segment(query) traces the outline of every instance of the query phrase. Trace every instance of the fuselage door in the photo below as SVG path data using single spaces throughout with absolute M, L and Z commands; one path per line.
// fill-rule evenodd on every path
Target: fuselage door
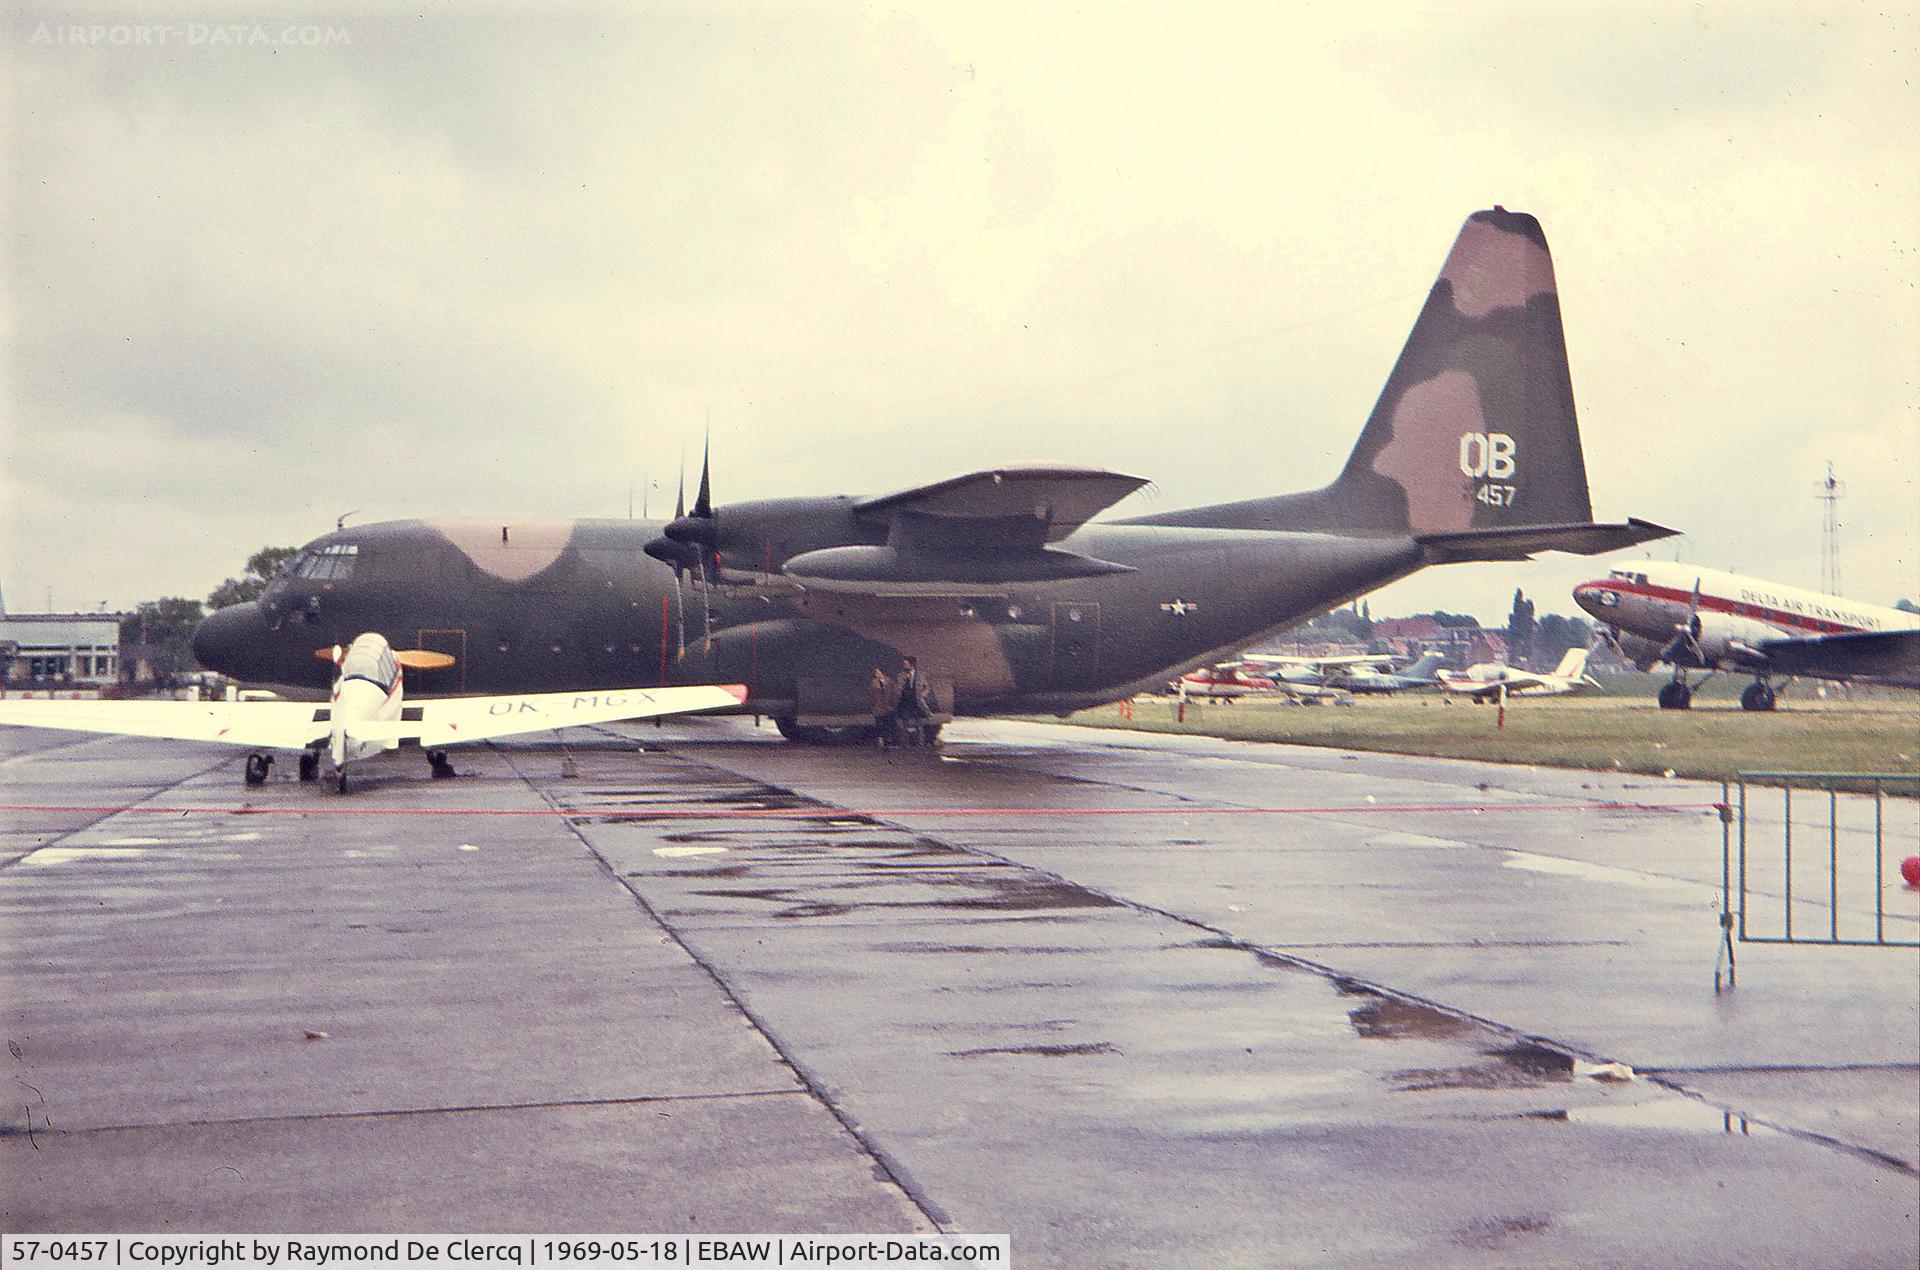
M 1099 670 L 1101 606 L 1091 602 L 1058 602 L 1051 605 L 1052 647 L 1051 664 L 1052 684 L 1059 689 L 1092 684 Z
M 418 678 L 419 690 L 434 692 L 464 692 L 466 688 L 467 642 L 465 629 L 419 629 L 416 648 L 449 654 L 456 659 L 451 666 L 435 670 L 412 672 Z

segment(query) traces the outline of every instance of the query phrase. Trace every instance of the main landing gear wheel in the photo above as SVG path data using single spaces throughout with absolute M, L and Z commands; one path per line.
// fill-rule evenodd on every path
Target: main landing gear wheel
M 1657 697 L 1659 708 L 1666 709 L 1682 710 L 1690 708 L 1692 700 L 1692 689 L 1682 681 L 1673 680 L 1662 686 Z
M 1741 693 L 1741 705 L 1743 710 L 1756 711 L 1772 711 L 1776 704 L 1776 694 L 1769 684 L 1756 680 Z
M 314 751 L 304 751 L 299 758 L 298 774 L 300 782 L 307 783 L 315 781 L 318 777 L 320 762 L 320 755 Z
M 265 783 L 273 760 L 271 755 L 261 754 L 254 754 L 247 757 L 244 774 L 244 781 L 247 786 L 259 786 Z
M 336 792 L 340 794 L 346 794 L 348 786 L 348 777 L 346 769 L 340 768 L 337 772 L 335 779 Z
M 427 757 L 430 764 L 431 775 L 433 779 L 447 779 L 455 777 L 457 773 L 451 764 L 446 751 L 442 749 L 428 750 Z

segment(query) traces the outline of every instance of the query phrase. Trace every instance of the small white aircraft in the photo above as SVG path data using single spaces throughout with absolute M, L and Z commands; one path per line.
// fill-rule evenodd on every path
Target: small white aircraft
M 1466 695 L 1478 702 L 1515 696 L 1560 695 L 1577 691 L 1585 685 L 1598 686 L 1598 682 L 1585 672 L 1590 650 L 1571 647 L 1553 672 L 1532 672 L 1497 663 L 1479 663 L 1462 672 L 1437 671 L 1437 684 L 1446 695 Z
M 452 664 L 450 655 L 424 650 L 394 650 L 382 635 L 364 632 L 347 645 L 316 650 L 316 656 L 332 660 L 338 668 L 329 703 L 277 701 L 146 701 L 0 700 L 0 724 L 217 743 L 250 748 L 244 780 L 253 787 L 265 782 L 276 749 L 299 751 L 299 779 L 316 780 L 323 753 L 330 758 L 337 791 L 347 791 L 347 764 L 407 745 L 423 747 L 435 778 L 455 775 L 445 753 L 448 746 L 568 727 L 738 707 L 747 696 L 744 685 L 710 685 L 448 698 L 403 704 L 403 667 L 426 669 Z

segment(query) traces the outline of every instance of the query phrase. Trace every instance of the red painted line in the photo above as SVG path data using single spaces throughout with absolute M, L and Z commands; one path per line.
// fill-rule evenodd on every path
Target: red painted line
M 874 818 L 926 816 L 1034 817 L 1400 814 L 1483 812 L 1586 811 L 1661 813 L 1718 809 L 1718 802 L 1693 802 L 1664 804 L 1603 801 L 1501 804 L 1369 804 L 1308 806 L 1095 808 L 1083 807 L 989 807 L 852 809 L 823 806 L 816 809 L 770 808 L 657 808 L 624 803 L 582 808 L 499 808 L 327 806 L 21 804 L 0 804 L 0 810 L 22 812 L 266 815 L 463 816 L 583 818 L 608 815 L 688 819 L 861 817 Z

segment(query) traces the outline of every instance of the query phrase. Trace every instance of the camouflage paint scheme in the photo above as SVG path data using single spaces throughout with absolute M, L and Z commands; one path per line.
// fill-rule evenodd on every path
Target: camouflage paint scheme
M 365 630 L 456 655 L 453 668 L 416 675 L 415 692 L 527 692 L 656 683 L 745 682 L 750 710 L 786 720 L 845 721 L 867 715 L 866 685 L 875 665 L 892 672 L 909 652 L 940 688 L 942 712 L 1066 711 L 1152 688 L 1427 565 L 1456 560 L 1520 559 L 1537 550 L 1610 551 L 1671 532 L 1642 522 L 1593 524 L 1551 261 L 1537 220 L 1497 208 L 1468 218 L 1342 474 L 1325 489 L 1094 524 L 1087 519 L 1145 482 L 1088 468 L 1000 469 L 870 500 L 847 496 L 771 499 L 709 507 L 704 490 L 691 518 L 525 523 L 399 521 L 340 529 L 303 549 L 353 548 L 351 576 L 319 580 L 283 575 L 260 601 L 215 613 L 196 634 L 195 653 L 208 667 L 248 680 L 303 686 L 317 679 L 313 650 Z

